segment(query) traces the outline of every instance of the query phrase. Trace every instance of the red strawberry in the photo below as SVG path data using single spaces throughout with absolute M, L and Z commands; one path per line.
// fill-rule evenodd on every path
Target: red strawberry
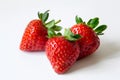
M 44 26 L 41 20 L 36 20 L 38 19 L 34 20 L 33 20 L 30 22 L 25 30 L 24 35 L 23 35 L 20 47 L 21 50 L 27 51 L 31 51 L 44 50 L 46 41 L 47 41 L 47 36 L 46 38 L 47 34 L 47 30 Z
M 49 39 L 46 44 L 46 52 L 47 56 L 50 61 L 52 66 L 56 73 L 61 74 L 66 72 L 75 62 L 78 57 L 80 52 L 78 44 L 74 41 L 78 39 L 76 38 L 80 38 L 79 37 L 78 35 L 74 35 L 72 32 L 72 36 L 70 32 L 70 35 L 71 36 L 66 36 L 65 34 L 64 38 L 63 36 L 57 36 Z M 67 30 L 66 34 L 67 34 L 68 35 L 70 31 L 71 30 Z
M 87 56 L 94 53 L 98 48 L 100 44 L 100 41 L 98 35 L 102 35 L 104 33 L 102 33 L 106 28 L 108 26 L 104 25 L 101 25 L 97 27 L 97 26 L 99 22 L 99 18 L 94 18 L 89 20 L 87 24 L 85 22 L 84 23 L 80 17 L 76 16 L 76 20 L 77 24 L 71 27 L 71 31 L 75 34 L 80 34 L 81 35 L 81 39 L 77 41 L 79 42 L 78 43 L 80 48 L 80 53 L 78 59 L 78 60 Z
M 20 45 L 20 49 L 24 51 L 40 51 L 45 50 L 45 44 L 48 39 L 47 36 L 48 36 L 47 32 L 48 34 L 47 30 L 50 29 L 55 28 L 56 30 L 56 25 L 54 24 L 56 24 L 54 20 L 51 21 L 47 23 L 44 23 L 47 21 L 49 14 L 47 10 L 45 13 L 38 13 L 38 17 L 41 19 L 36 19 L 31 21 L 27 26 L 23 35 L 22 40 Z M 61 29 L 60 27 L 59 30 Z

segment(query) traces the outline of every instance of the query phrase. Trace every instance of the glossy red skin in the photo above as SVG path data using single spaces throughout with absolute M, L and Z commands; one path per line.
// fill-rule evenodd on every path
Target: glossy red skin
M 83 37 L 79 40 L 78 39 L 78 43 L 80 48 L 80 53 L 78 59 L 78 60 L 87 56 L 94 53 L 98 48 L 100 44 L 100 42 L 99 38 L 95 32 L 88 26 L 84 24 L 78 24 L 74 25 L 72 28 L 71 26 L 71 31 L 75 34 L 79 34 Z
M 20 45 L 20 49 L 24 51 L 41 51 L 45 50 L 45 44 L 48 39 L 47 36 L 47 30 L 44 26 L 41 20 L 35 19 L 36 20 L 32 20 L 27 26 L 23 35 L 22 40 Z
M 75 42 L 71 42 L 67 40 L 63 37 L 56 37 L 49 39 L 46 44 L 46 54 L 49 60 L 50 61 L 53 68 L 56 73 L 60 74 L 64 73 L 69 70 L 70 67 L 74 64 L 78 57 L 80 52 L 78 44 Z

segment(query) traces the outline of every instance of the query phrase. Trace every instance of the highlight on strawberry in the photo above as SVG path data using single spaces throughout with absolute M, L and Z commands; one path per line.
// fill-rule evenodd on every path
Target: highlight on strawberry
M 25 30 L 20 44 L 20 49 L 23 51 L 44 51 L 45 49 L 45 44 L 48 39 L 48 33 L 54 34 L 55 31 L 59 31 L 63 28 L 62 27 L 57 25 L 61 20 L 55 21 L 54 19 L 50 21 L 47 21 L 49 16 L 49 10 L 48 10 L 43 13 L 39 13 L 38 11 L 38 15 L 39 19 L 35 19 L 30 21 Z
M 79 55 L 78 60 L 87 56 L 94 53 L 98 48 L 100 45 L 100 40 L 98 36 L 99 35 L 103 35 L 104 34 L 103 31 L 106 30 L 107 26 L 105 25 L 98 25 L 99 23 L 99 18 L 97 17 L 94 18 L 89 20 L 87 23 L 82 20 L 82 18 L 81 18 L 77 16 L 76 15 L 75 20 L 77 24 L 76 24 L 71 27 L 71 31 L 75 34 L 77 34 L 81 35 L 81 39 L 77 41 L 79 45 L 80 49 L 80 51 Z

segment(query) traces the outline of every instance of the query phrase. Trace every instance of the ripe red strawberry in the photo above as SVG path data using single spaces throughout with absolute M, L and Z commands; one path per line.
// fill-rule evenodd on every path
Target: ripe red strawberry
M 38 19 L 34 20 L 33 20 L 30 22 L 25 30 L 24 35 L 23 35 L 20 47 L 21 50 L 28 51 L 33 51 L 44 50 L 46 41 L 47 41 L 47 36 L 46 38 L 47 34 L 47 30 L 44 26 L 41 20 L 36 20 Z
M 77 41 L 79 45 L 80 49 L 80 53 L 78 59 L 78 60 L 87 56 L 94 53 L 98 48 L 100 45 L 100 41 L 98 35 L 102 35 L 103 33 L 102 32 L 108 27 L 105 25 L 101 25 L 97 27 L 97 26 L 99 22 L 99 18 L 96 18 L 98 17 L 89 20 L 87 24 L 85 22 L 84 23 L 80 17 L 76 16 L 76 20 L 77 24 L 71 27 L 71 31 L 75 34 L 80 34 L 81 35 L 81 39 Z
M 56 24 L 54 20 L 51 21 L 47 23 L 45 22 L 47 21 L 49 14 L 47 10 L 45 13 L 38 13 L 38 15 L 39 19 L 37 19 L 30 21 L 30 22 L 27 26 L 23 35 L 22 40 L 20 45 L 20 49 L 24 51 L 40 51 L 45 50 L 45 44 L 48 39 L 47 37 L 48 35 L 48 29 L 52 29 L 57 27 L 59 27 L 54 24 Z M 58 31 L 61 29 L 60 26 Z
M 48 59 L 49 59 L 52 66 L 55 72 L 59 74 L 65 73 L 75 62 L 78 57 L 80 52 L 79 47 L 77 43 L 74 41 L 77 40 L 79 37 L 79 35 L 74 35 L 73 33 L 69 33 L 70 31 L 71 30 L 66 30 L 66 33 L 67 35 L 63 36 L 57 36 L 49 39 L 46 44 L 46 52 Z M 70 36 L 66 36 L 68 35 L 69 35 Z

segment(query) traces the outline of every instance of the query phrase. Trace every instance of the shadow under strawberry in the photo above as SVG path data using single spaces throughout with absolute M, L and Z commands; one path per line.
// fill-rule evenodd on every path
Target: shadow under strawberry
M 96 54 L 93 54 L 76 62 L 71 69 L 67 72 L 68 74 L 73 73 L 77 71 L 80 71 L 86 68 L 88 68 L 97 64 L 99 64 L 99 63 L 104 61 L 110 59 L 118 58 L 120 55 L 120 53 L 117 52 L 120 52 L 120 48 L 119 50 L 120 46 L 120 44 L 116 43 L 118 42 L 111 42 L 109 41 L 108 43 L 106 39 L 106 41 L 102 41 L 100 48 L 98 49 L 99 50 L 94 53 Z

